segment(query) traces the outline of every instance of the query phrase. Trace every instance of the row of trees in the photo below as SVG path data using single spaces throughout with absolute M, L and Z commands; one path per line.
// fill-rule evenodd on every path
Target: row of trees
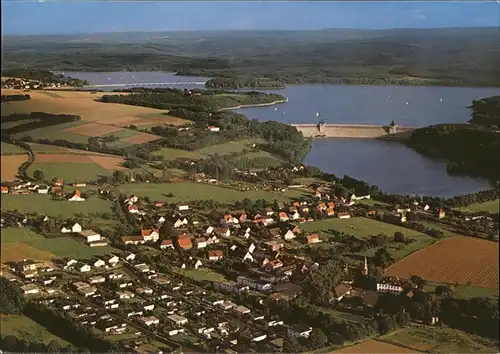
M 1 95 L 1 103 L 8 102 L 18 101 L 22 101 L 31 99 L 30 95 L 26 94 L 22 95 L 23 94 L 17 94 L 15 95 Z

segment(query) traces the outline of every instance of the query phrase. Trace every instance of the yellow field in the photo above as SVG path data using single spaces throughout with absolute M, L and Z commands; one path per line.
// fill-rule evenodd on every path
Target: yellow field
M 24 259 L 41 260 L 49 260 L 55 257 L 53 254 L 47 251 L 41 250 L 37 248 L 21 242 L 15 242 L 11 243 L 1 243 L 1 263 L 4 263 L 16 261 L 20 261 Z
M 132 124 L 137 126 L 147 124 L 151 124 L 151 118 L 155 117 L 154 122 L 158 124 L 163 124 L 182 125 L 189 122 L 183 119 L 165 115 L 166 111 L 151 108 L 119 104 L 105 103 L 96 100 L 106 93 L 100 92 L 96 93 L 72 91 L 47 91 L 29 91 L 31 99 L 26 101 L 8 102 L 2 104 L 2 115 L 8 115 L 14 113 L 28 113 L 37 111 L 42 112 L 58 114 L 73 114 L 81 116 L 82 120 L 86 121 L 119 126 Z M 2 92 L 5 95 L 23 93 L 19 90 L 6 90 Z
M 18 167 L 29 158 L 27 154 L 22 155 L 2 155 L 0 159 L 1 171 L 1 181 L 11 181 L 15 179 L 18 172 Z

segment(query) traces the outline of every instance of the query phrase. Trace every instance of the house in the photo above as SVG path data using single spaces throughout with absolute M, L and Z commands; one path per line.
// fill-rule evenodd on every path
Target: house
M 55 186 L 61 187 L 65 184 L 64 183 L 63 179 L 59 178 L 58 177 L 54 183 Z
M 291 240 L 295 238 L 296 237 L 295 233 L 291 230 L 287 230 L 287 231 L 288 232 L 284 233 L 283 238 L 288 241 L 289 240 Z
M 405 215 L 397 213 L 385 213 L 383 218 L 385 219 L 383 220 L 389 223 L 403 223 L 407 221 L 407 219 Z
M 134 253 L 128 252 L 127 251 L 125 258 L 123 258 L 127 261 L 131 261 L 135 260 L 136 256 Z
M 222 259 L 224 254 L 222 250 L 212 250 L 208 252 L 208 259 L 211 261 L 217 261 L 221 259 Z
M 68 200 L 69 201 L 85 201 L 85 198 L 81 197 L 81 193 L 77 188 L 74 193 Z
M 439 210 L 438 208 L 438 218 L 440 219 L 445 218 L 446 214 L 444 210 L 440 208 Z
M 55 186 L 51 187 L 51 190 L 52 194 L 59 196 L 62 196 L 63 192 L 62 193 L 62 188 L 58 186 Z
M 86 242 L 93 242 L 98 241 L 101 239 L 101 235 L 99 233 L 95 232 L 92 230 L 84 230 L 80 232 L 79 231 L 79 235 L 86 239 Z
M 178 208 L 179 211 L 185 211 L 189 210 L 189 205 L 179 205 Z
M 78 263 L 74 268 L 80 272 L 82 273 L 87 272 L 89 272 L 91 270 L 91 266 L 87 264 L 82 263 Z
M 173 242 L 171 239 L 166 239 L 162 241 L 160 245 L 160 249 L 166 249 L 168 248 L 175 249 Z
M 335 215 L 335 211 L 334 208 L 330 208 L 330 207 L 326 209 L 326 212 L 327 216 L 333 216 Z
M 271 238 L 281 238 L 281 232 L 279 228 L 272 228 L 267 230 Z
M 205 230 L 205 234 L 208 235 L 212 234 L 213 231 L 214 233 L 214 228 L 211 226 L 210 226 Z
M 275 221 L 274 219 L 269 216 L 265 216 L 261 218 L 258 220 L 263 226 L 267 226 L 274 223 Z
M 224 218 L 221 218 L 220 223 L 222 226 L 227 226 L 237 224 L 239 224 L 239 220 L 235 217 L 230 214 L 226 214 L 222 217 Z
M 296 211 L 291 212 L 289 216 L 289 219 L 292 220 L 298 220 L 300 218 L 300 214 L 295 210 Z
M 141 322 L 145 325 L 149 327 L 150 326 L 159 324 L 159 319 L 153 316 L 148 316 L 150 317 L 140 317 L 139 320 Z
M 377 292 L 380 293 L 387 293 L 395 295 L 399 295 L 404 290 L 405 286 L 405 285 L 409 285 L 410 289 L 412 285 L 405 281 L 398 278 L 386 277 L 381 279 L 381 280 L 377 282 Z
M 347 219 L 351 218 L 351 216 L 349 212 L 339 212 L 338 214 L 338 218 L 341 219 Z
M 114 267 L 115 266 L 119 263 L 119 257 L 115 255 L 107 255 L 106 257 L 105 255 L 103 259 L 110 265 Z
M 216 228 L 215 231 L 217 236 L 222 237 L 226 237 L 226 238 L 230 236 L 231 234 L 231 232 L 229 228 Z
M 201 249 L 206 247 L 207 245 L 207 240 L 205 238 L 201 237 L 200 238 L 196 238 L 194 241 L 195 244 L 197 249 Z
M 63 269 L 67 269 L 77 264 L 78 262 L 77 260 L 73 259 L 67 259 L 62 262 L 64 262 Z
M 219 240 L 217 236 L 216 235 L 212 235 L 207 238 L 207 245 L 219 243 Z
M 203 266 L 203 264 L 199 259 L 195 262 L 194 267 L 196 269 L 197 269 L 202 266 Z
M 37 190 L 37 193 L 42 194 L 48 194 L 49 190 L 49 186 L 45 185 L 41 185 Z
M 72 229 L 68 227 L 64 226 L 61 229 L 61 233 L 71 233 L 72 231 Z
M 21 290 L 22 290 L 24 295 L 32 295 L 40 293 L 40 291 L 39 287 L 35 284 L 28 284 L 21 286 Z
M 155 203 L 155 207 L 159 207 L 160 208 L 164 206 L 165 202 L 161 201 L 156 201 Z
M 240 214 L 239 212 L 238 219 L 239 223 L 243 223 L 246 222 L 247 218 L 247 214 L 245 212 L 241 212 Z
M 284 244 L 280 242 L 276 241 L 272 240 L 274 241 L 269 241 L 264 243 L 266 247 L 267 248 L 272 251 L 277 251 L 284 247 Z
M 133 244 L 137 245 L 138 244 L 142 244 L 146 242 L 142 236 L 122 236 L 120 239 L 123 244 Z
M 213 126 L 209 126 L 207 127 L 208 131 L 213 132 L 218 132 L 220 131 L 220 127 Z
M 331 293 L 331 301 L 337 302 L 341 301 L 344 297 L 345 296 L 350 294 L 353 287 L 349 284 L 342 283 L 336 286 L 335 286 Z
M 1 192 L 2 194 L 6 194 L 9 193 L 9 187 L 7 186 L 1 186 Z
M 177 326 L 181 326 L 187 323 L 188 321 L 188 319 L 184 317 L 179 315 L 173 314 L 174 315 L 167 316 L 167 319 Z
M 289 219 L 288 215 L 284 212 L 279 212 L 279 219 L 281 222 L 285 222 L 289 220 Z
M 166 221 L 165 217 L 161 216 L 158 218 L 158 223 L 161 224 L 162 224 Z
M 291 326 L 287 327 L 286 334 L 288 337 L 295 338 L 309 338 L 310 335 L 313 329 L 312 327 L 303 325 L 293 325 L 295 326 Z
M 96 284 L 105 282 L 106 278 L 102 276 L 93 276 L 95 277 L 91 277 L 88 279 L 91 284 Z
M 155 229 L 154 228 L 150 229 L 142 229 L 141 232 L 141 236 L 143 237 L 145 242 L 157 242 L 159 238 L 159 229 Z
M 180 236 L 182 237 L 178 237 L 176 241 L 177 246 L 181 249 L 188 250 L 192 248 L 193 246 L 192 242 L 190 237 L 184 236 Z
M 131 205 L 128 205 L 127 210 L 128 208 L 129 213 L 134 214 L 140 213 L 139 212 L 137 205 L 133 204 L 129 204 Z
M 309 234 L 311 235 L 307 235 L 306 238 L 307 244 L 312 244 L 321 242 L 321 241 L 318 234 Z
M 102 267 L 106 265 L 106 262 L 101 259 L 97 259 L 97 258 L 92 261 L 92 266 L 98 268 L 98 267 Z

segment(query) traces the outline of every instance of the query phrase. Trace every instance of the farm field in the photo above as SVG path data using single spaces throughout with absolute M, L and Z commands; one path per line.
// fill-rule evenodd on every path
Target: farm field
M 154 153 L 154 155 L 158 155 L 163 156 L 164 160 L 168 161 L 169 160 L 174 160 L 178 158 L 182 158 L 193 159 L 193 160 L 202 158 L 204 156 L 199 153 L 195 151 L 190 151 L 178 149 L 168 148 L 163 148 L 159 151 Z
M 26 101 L 10 102 L 2 104 L 2 115 L 8 115 L 15 113 L 27 113 L 37 111 L 58 114 L 73 114 L 81 116 L 82 120 L 90 122 L 98 122 L 104 124 L 116 125 L 129 124 L 137 125 L 141 123 L 140 119 L 148 120 L 152 117 L 164 117 L 162 120 L 156 119 L 164 124 L 183 125 L 189 121 L 179 118 L 168 116 L 162 116 L 166 111 L 151 108 L 110 103 L 103 103 L 98 101 L 99 98 L 108 93 L 97 93 L 70 91 L 59 91 L 55 92 L 47 91 L 30 91 L 31 99 Z M 19 90 L 5 90 L 5 94 L 14 94 L 19 93 Z
M 382 341 L 392 344 L 412 348 L 418 351 L 437 353 L 498 353 L 498 347 L 490 340 L 486 338 L 473 335 L 455 329 L 443 327 L 433 327 L 432 329 L 426 328 L 412 328 L 399 330 L 380 339 Z
M 1 142 L 1 155 L 15 155 L 22 154 L 22 155 L 26 154 L 26 150 L 16 145 L 11 144 L 3 142 Z
M 201 154 L 210 155 L 218 154 L 221 155 L 228 155 L 237 152 L 237 153 L 241 152 L 245 149 L 251 150 L 254 143 L 258 144 L 262 142 L 261 138 L 252 140 L 247 139 L 247 140 L 232 141 L 225 143 L 216 145 L 208 146 L 195 151 Z
M 412 243 L 406 244 L 390 242 L 385 246 L 393 258 L 400 259 L 415 251 L 428 246 L 433 243 L 435 239 L 422 233 L 395 225 L 385 223 L 372 219 L 361 217 L 357 217 L 349 219 L 341 219 L 335 218 L 319 220 L 299 225 L 306 232 L 315 232 L 324 237 L 332 236 L 328 230 L 332 229 L 352 235 L 360 239 L 369 239 L 371 235 L 376 235 L 380 233 L 386 234 L 391 242 L 395 232 L 402 232 L 407 239 L 411 238 L 415 240 Z M 360 254 L 370 257 L 375 253 L 376 249 L 370 249 Z
M 4 243 L 4 241 L 2 238 L 1 261 L 3 263 L 18 261 L 23 259 L 44 260 L 49 260 L 55 257 L 53 253 L 29 245 L 25 243 L 19 242 Z M 2 237 L 5 237 L 3 233 L 5 231 L 2 231 Z
M 123 130 L 123 128 L 109 125 L 94 123 L 88 123 L 76 127 L 68 128 L 64 130 L 65 132 L 83 135 L 89 137 L 98 137 L 103 136 L 117 132 Z
M 2 211 L 9 211 L 18 210 L 27 213 L 36 213 L 49 216 L 59 216 L 66 218 L 70 218 L 75 216 L 75 214 L 104 213 L 104 212 L 111 213 L 111 203 L 107 201 L 94 196 L 82 202 L 58 201 L 52 200 L 50 195 L 39 194 L 23 195 L 4 194 L 1 199 L 1 207 Z
M 224 276 L 220 274 L 209 269 L 184 269 L 178 268 L 174 270 L 180 274 L 187 277 L 191 278 L 196 281 L 220 281 L 224 280 Z
M 21 155 L 6 155 L 1 156 L 0 160 L 1 176 L 1 181 L 11 181 L 15 179 L 18 173 L 18 169 L 20 165 L 28 159 L 28 153 Z
M 452 289 L 454 293 L 454 298 L 465 299 L 469 299 L 475 297 L 486 297 L 498 300 L 499 294 L 499 288 L 488 288 L 457 284 L 459 285 L 442 284 L 429 282 L 424 286 L 424 290 L 429 292 L 433 292 L 437 286 L 441 285 L 445 285 Z
M 2 315 L 0 318 L 2 325 L 1 337 L 4 337 L 9 335 L 13 335 L 20 340 L 24 340 L 28 342 L 37 343 L 42 343 L 47 344 L 54 340 L 62 346 L 66 346 L 71 345 L 67 341 L 51 333 L 44 327 L 35 322 L 28 317 L 17 315 Z
M 2 252 L 5 252 L 5 249 L 9 250 L 11 244 L 14 243 L 21 252 L 23 248 L 16 245 L 22 245 L 37 249 L 51 254 L 56 257 L 62 258 L 67 257 L 81 259 L 87 259 L 93 256 L 108 254 L 117 250 L 110 246 L 98 247 L 90 247 L 81 242 L 76 237 L 72 236 L 52 238 L 46 238 L 27 228 L 7 228 L 2 230 Z M 25 257 L 20 251 L 16 256 L 17 260 L 28 259 L 41 259 L 39 258 Z M 13 259 L 8 260 L 2 257 L 2 262 L 12 261 Z
M 119 187 L 120 192 L 126 194 L 134 194 L 140 197 L 148 197 L 154 200 L 167 200 L 170 202 L 174 202 L 196 200 L 212 200 L 220 202 L 233 203 L 248 198 L 254 200 L 258 199 L 275 200 L 288 200 L 293 196 L 292 192 L 287 194 L 268 191 L 240 191 L 208 184 L 183 182 L 185 183 L 161 183 L 157 184 L 149 183 L 144 183 L 124 184 Z M 171 198 L 165 196 L 171 192 L 175 195 Z
M 376 340 L 369 340 L 353 345 L 354 346 L 345 347 L 337 351 L 334 351 L 334 353 L 358 353 L 362 354 L 369 353 L 373 354 L 404 353 L 418 353 L 419 351 L 406 348 Z
M 73 128 L 86 124 L 80 120 L 76 122 L 71 122 L 62 124 L 43 127 L 34 129 L 24 132 L 17 133 L 12 135 L 14 139 L 22 139 L 27 136 L 28 136 L 34 139 L 64 140 L 70 141 L 76 143 L 88 144 L 88 136 L 73 133 L 65 131 L 66 129 Z
M 414 274 L 419 276 L 428 281 L 433 282 L 453 284 L 457 283 L 489 288 L 498 288 L 499 262 L 498 255 L 499 247 L 498 242 L 489 241 L 472 237 L 466 237 L 459 236 L 443 240 L 429 247 L 414 253 L 391 266 L 385 272 L 387 275 L 407 278 Z
M 466 212 L 482 212 L 499 213 L 499 206 L 500 200 L 498 199 L 496 200 L 482 203 L 478 203 L 470 205 L 466 207 L 464 207 L 458 208 L 458 210 Z

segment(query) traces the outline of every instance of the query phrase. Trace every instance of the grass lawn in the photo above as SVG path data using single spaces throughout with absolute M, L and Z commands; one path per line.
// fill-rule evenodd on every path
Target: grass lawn
M 28 317 L 25 316 L 11 315 L 6 316 L 2 314 L 0 318 L 1 322 L 1 336 L 4 337 L 9 335 L 13 335 L 18 339 L 28 341 L 28 342 L 43 343 L 47 344 L 53 340 L 57 341 L 62 346 L 66 346 L 70 345 L 67 341 L 51 333 L 44 327 L 35 322 Z
M 35 157 L 35 162 L 28 168 L 27 172 L 28 176 L 33 176 L 33 173 L 37 170 L 43 171 L 45 180 L 50 180 L 59 177 L 68 182 L 87 182 L 96 180 L 100 176 L 112 176 L 113 170 L 103 168 L 103 167 L 96 163 L 74 162 L 45 162 L 37 163 Z
M 107 201 L 94 196 L 82 202 L 58 201 L 52 200 L 50 195 L 37 194 L 25 195 L 19 195 L 7 194 L 2 196 L 1 201 L 1 205 L 2 211 L 11 211 L 16 210 L 28 213 L 36 213 L 49 216 L 59 216 L 66 218 L 74 217 L 75 214 L 81 213 L 86 214 L 98 212 L 105 212 L 112 213 L 111 207 L 111 203 Z
M 455 329 L 443 327 L 444 328 L 434 327 L 432 329 L 426 328 L 416 328 L 402 329 L 380 338 L 379 340 L 389 343 L 403 346 L 426 352 L 439 353 L 471 353 L 475 352 L 488 353 L 498 353 L 498 348 L 494 342 L 485 338 L 469 334 Z
M 2 230 L 2 244 L 15 243 L 24 243 L 33 247 L 50 252 L 56 256 L 62 258 L 67 257 L 81 259 L 87 259 L 97 255 L 102 255 L 118 251 L 111 246 L 97 247 L 89 247 L 75 237 L 71 236 L 55 238 L 46 238 L 27 228 L 8 228 Z
M 154 200 L 167 200 L 170 202 L 174 202 L 194 200 L 212 200 L 220 202 L 233 203 L 236 201 L 241 201 L 246 198 L 253 200 L 260 199 L 265 199 L 271 201 L 275 199 L 282 201 L 290 198 L 301 193 L 295 191 L 291 191 L 287 194 L 268 191 L 239 191 L 218 186 L 200 183 L 182 182 L 184 183 L 161 183 L 157 184 L 149 183 L 144 183 L 124 184 L 119 187 L 120 192 L 128 195 L 135 194 L 140 197 L 148 197 Z M 174 197 L 168 199 L 165 195 L 173 192 Z
M 26 154 L 27 152 L 28 151 L 24 149 L 15 145 L 3 142 L 1 142 L 1 155 L 7 155 Z
M 154 153 L 154 155 L 159 155 L 163 156 L 166 161 L 170 160 L 174 160 L 178 158 L 199 159 L 203 157 L 202 154 L 199 153 L 195 151 L 190 151 L 178 149 L 168 148 L 163 148 L 159 151 Z
M 499 207 L 500 199 L 495 199 L 497 200 L 482 203 L 478 203 L 470 205 L 466 207 L 464 207 L 458 208 L 458 210 L 466 212 L 466 211 L 473 212 L 482 212 L 499 213 Z
M 34 139 L 65 140 L 77 143 L 88 143 L 88 136 L 78 134 L 64 131 L 65 129 L 82 125 L 87 123 L 82 121 L 75 122 L 71 122 L 63 124 L 44 127 L 35 129 L 25 132 L 18 133 L 13 136 L 16 139 L 20 139 L 26 136 L 30 136 Z
M 303 177 L 299 178 L 293 179 L 293 184 L 303 185 L 307 185 L 316 184 L 321 185 L 325 182 L 320 179 L 311 177 Z
M 197 150 L 195 151 L 201 154 L 210 155 L 218 154 L 221 155 L 228 155 L 237 152 L 237 153 L 241 152 L 245 149 L 251 150 L 254 143 L 258 144 L 263 141 L 260 139 L 251 139 L 253 140 L 248 139 L 248 140 L 233 141 L 221 144 L 209 146 Z
M 462 284 L 459 284 L 456 286 L 452 284 L 441 284 L 428 282 L 425 287 L 425 290 L 429 292 L 433 292 L 437 286 L 442 285 L 446 285 L 454 290 L 454 297 L 462 299 L 468 299 L 474 297 L 487 297 L 492 299 L 498 301 L 499 295 L 499 288 L 485 288 Z
M 403 244 L 391 242 L 386 246 L 392 257 L 396 259 L 400 259 L 415 251 L 423 248 L 435 242 L 437 240 L 422 233 L 395 225 L 385 223 L 375 220 L 362 217 L 357 217 L 349 219 L 341 219 L 335 218 L 319 220 L 312 222 L 299 225 L 301 229 L 307 232 L 316 232 L 325 237 L 330 236 L 328 229 L 334 229 L 354 236 L 361 239 L 368 239 L 372 235 L 376 235 L 380 233 L 386 234 L 391 241 L 395 232 L 402 232 L 406 238 L 412 238 L 416 241 L 408 244 Z M 372 248 L 360 254 L 372 257 L 377 249 Z
M 184 269 L 178 268 L 174 270 L 180 274 L 187 277 L 191 278 L 197 281 L 203 281 L 207 280 L 211 281 L 216 280 L 220 281 L 225 279 L 226 278 L 222 275 L 209 269 Z

